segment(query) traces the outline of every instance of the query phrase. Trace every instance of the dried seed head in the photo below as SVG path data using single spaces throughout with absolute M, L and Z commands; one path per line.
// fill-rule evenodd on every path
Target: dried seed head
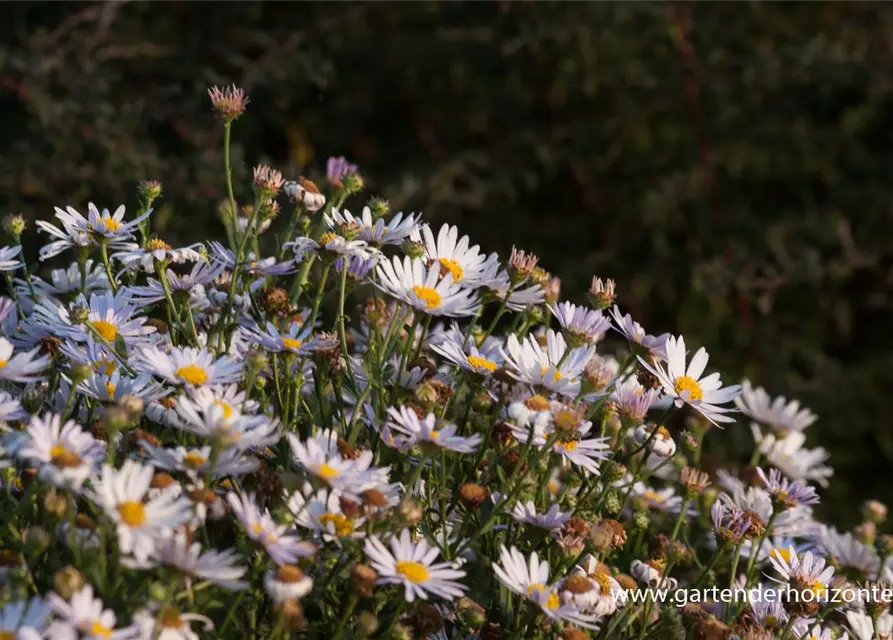
M 488 490 L 484 487 L 476 483 L 466 482 L 461 485 L 459 489 L 460 500 L 465 507 L 470 510 L 477 510 L 489 494 Z
M 532 253 L 528 253 L 513 246 L 511 252 L 508 263 L 509 272 L 511 277 L 514 282 L 519 283 L 533 277 L 538 264 L 539 258 Z
M 374 592 L 374 588 L 378 575 L 374 569 L 370 566 L 365 564 L 357 564 L 352 568 L 351 577 L 354 588 L 359 596 L 365 598 L 371 597 Z

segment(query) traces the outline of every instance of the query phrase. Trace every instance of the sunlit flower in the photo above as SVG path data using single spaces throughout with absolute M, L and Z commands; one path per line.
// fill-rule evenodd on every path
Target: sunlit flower
M 241 579 L 247 571 L 246 567 L 236 565 L 240 558 L 233 549 L 221 551 L 210 549 L 203 552 L 200 542 L 190 542 L 184 533 L 178 532 L 159 543 L 153 558 L 158 564 L 173 567 L 182 573 L 200 580 L 206 580 L 224 588 L 232 590 L 244 589 L 248 584 Z
M 474 315 L 480 306 L 478 298 L 471 289 L 463 288 L 454 283 L 452 274 L 437 261 L 429 267 L 420 259 L 400 258 L 396 256 L 391 260 L 382 260 L 377 267 L 377 279 L 374 284 L 388 294 L 408 304 L 414 309 L 430 315 L 458 317 Z
M 814 488 L 800 481 L 791 481 L 786 478 L 776 469 L 770 469 L 768 476 L 761 468 L 757 468 L 757 474 L 772 497 L 786 508 L 816 504 L 820 500 Z
M 20 352 L 13 355 L 14 349 L 13 344 L 4 338 L 0 338 L 0 380 L 19 382 L 28 382 L 42 379 L 42 373 L 50 365 L 50 358 L 38 355 L 39 347 L 26 352 Z
M 453 562 L 434 563 L 439 554 L 437 547 L 431 547 L 424 538 L 412 543 L 409 530 L 405 529 L 398 535 L 391 538 L 388 549 L 375 535 L 365 540 L 364 551 L 379 576 L 378 584 L 396 584 L 404 586 L 405 598 L 410 603 L 418 597 L 426 601 L 430 594 L 448 600 L 452 600 L 463 595 L 468 588 L 456 580 L 465 576 L 466 572 L 457 568 Z
M 354 216 L 348 210 L 334 208 L 330 215 L 325 215 L 325 220 L 331 230 L 342 225 L 356 226 L 357 232 L 357 238 L 372 245 L 400 245 L 407 238 L 418 230 L 420 214 L 409 214 L 404 218 L 403 213 L 397 213 L 387 221 L 383 218 L 373 219 L 372 213 L 369 207 L 364 207 L 361 216 Z
M 22 246 L 5 246 L 0 248 L 0 271 L 14 271 L 24 266 L 24 263 L 17 259 L 20 255 L 22 250 Z
M 495 283 L 499 265 L 497 253 L 492 253 L 488 256 L 481 253 L 478 245 L 470 246 L 471 242 L 468 236 L 459 237 L 458 227 L 445 224 L 440 228 L 436 240 L 428 224 L 421 227 L 421 234 L 425 249 L 425 256 L 429 263 L 439 262 L 441 274 L 451 273 L 454 284 L 463 287 L 488 287 Z
M 580 392 L 580 377 L 587 363 L 594 353 L 594 348 L 590 347 L 570 348 L 560 333 L 549 330 L 546 333 L 546 346 L 545 351 L 533 335 L 529 335 L 520 343 L 514 334 L 509 335 L 503 355 L 510 374 L 521 382 L 534 386 L 540 386 L 565 396 L 574 397 Z
M 276 524 L 268 509 L 262 509 L 257 505 L 254 494 L 243 494 L 229 493 L 226 498 L 235 515 L 239 520 L 249 538 L 261 544 L 273 560 L 279 565 L 296 563 L 299 558 L 313 555 L 316 551 L 316 545 L 300 540 L 297 536 L 286 533 L 290 527 Z
M 207 350 L 190 347 L 183 348 L 173 347 L 168 354 L 153 346 L 141 349 L 138 353 L 137 365 L 144 371 L 165 379 L 171 384 L 198 386 L 235 382 L 240 379 L 242 372 L 242 363 L 234 361 L 225 356 L 221 356 L 215 359 L 212 353 Z
M 121 551 L 132 555 L 139 561 L 145 561 L 153 552 L 159 539 L 165 537 L 190 517 L 190 502 L 169 493 L 162 493 L 150 500 L 146 499 L 155 470 L 150 466 L 145 466 L 131 460 L 126 460 L 119 471 L 105 464 L 100 476 L 93 481 L 92 498 L 115 524 Z
M 478 434 L 466 437 L 456 435 L 457 425 L 446 423 L 439 424 L 436 417 L 432 412 L 422 419 L 411 409 L 403 405 L 398 408 L 392 407 L 387 410 L 388 418 L 386 427 L 407 437 L 409 445 L 432 446 L 441 449 L 463 453 L 471 453 L 480 445 L 482 437 Z
M 558 321 L 569 339 L 576 344 L 595 344 L 600 340 L 611 325 L 610 320 L 599 310 L 593 310 L 567 302 L 557 304 L 549 304 L 548 308 Z
M 366 520 L 357 513 L 346 513 L 342 507 L 343 501 L 355 505 L 359 504 L 347 499 L 337 490 L 324 488 L 314 491 L 309 484 L 305 484 L 302 490 L 294 492 L 289 498 L 287 504 L 288 508 L 295 517 L 295 524 L 315 532 L 327 542 L 348 538 L 358 538 L 366 536 L 361 529 Z
M 825 559 L 815 555 L 810 551 L 800 554 L 791 546 L 787 558 L 783 557 L 779 554 L 770 556 L 770 561 L 776 571 L 780 574 L 781 578 L 772 580 L 782 584 L 788 584 L 799 590 L 808 590 L 813 592 L 815 601 L 822 601 L 827 599 L 829 595 L 829 586 L 834 573 L 834 568 L 826 563 Z
M 132 249 L 134 245 L 125 241 L 133 238 L 133 233 L 142 221 L 152 213 L 151 208 L 130 222 L 124 222 L 125 206 L 121 204 L 112 215 L 107 208 L 100 211 L 93 203 L 89 203 L 87 218 L 70 206 L 65 209 L 55 208 L 55 216 L 62 224 L 62 230 L 44 221 L 37 221 L 38 228 L 57 239 L 40 250 L 40 260 L 46 260 L 71 247 L 84 247 L 94 245 L 100 241 L 107 242 L 110 249 Z
M 55 614 L 61 619 L 49 625 L 48 638 L 71 638 L 71 628 L 77 629 L 84 640 L 121 640 L 138 637 L 139 628 L 135 626 L 116 628 L 117 619 L 113 609 L 107 609 L 101 599 L 95 598 L 92 586 L 88 584 L 73 594 L 70 600 L 65 600 L 53 592 L 48 595 Z
M 878 578 L 881 565 L 881 558 L 873 545 L 865 544 L 854 537 L 852 533 L 841 533 L 834 528 L 826 525 L 816 527 L 810 538 L 821 552 L 834 560 L 835 566 L 839 570 L 846 571 L 853 574 L 857 574 L 864 579 L 874 580 Z
M 684 339 L 670 336 L 666 341 L 667 361 L 666 366 L 658 364 L 653 366 L 639 355 L 639 360 L 661 383 L 664 393 L 674 399 L 677 407 L 688 404 L 714 424 L 734 422 L 734 419 L 726 415 L 732 408 L 720 406 L 734 400 L 740 389 L 739 384 L 721 388 L 719 372 L 701 378 L 708 361 L 708 354 L 703 347 L 698 350 L 686 369 L 686 353 Z
M 266 592 L 275 603 L 280 604 L 287 601 L 299 600 L 311 591 L 313 584 L 313 580 L 307 576 L 297 566 L 286 564 L 274 569 L 270 569 L 263 575 L 263 582 Z
M 821 447 L 810 449 L 804 446 L 806 438 L 805 433 L 798 431 L 793 431 L 782 437 L 771 434 L 763 435 L 756 426 L 752 424 L 752 430 L 759 449 L 769 464 L 775 467 L 791 479 L 813 481 L 824 487 L 828 486 L 828 480 L 833 474 L 833 469 L 824 463 L 828 459 L 829 455 L 825 449 Z
M 68 421 L 63 424 L 59 415 L 50 414 L 43 417 L 33 416 L 26 431 L 27 436 L 16 450 L 17 456 L 39 466 L 40 477 L 56 486 L 77 491 L 89 477 L 104 454 L 104 447 L 88 433 L 73 421 Z
M 571 517 L 571 512 L 561 512 L 558 504 L 552 504 L 546 513 L 540 514 L 537 513 L 535 503 L 529 500 L 525 503 L 518 503 L 514 505 L 510 515 L 518 522 L 531 525 L 548 530 L 556 530 L 561 528 Z
M 209 631 L 214 628 L 213 622 L 204 615 L 192 613 L 185 613 L 173 606 L 166 606 L 157 612 L 146 610 L 137 611 L 133 617 L 135 626 L 139 628 L 139 640 L 200 640 L 201 636 L 192 629 L 193 624 L 200 622 L 204 631 Z
M 319 350 L 327 350 L 337 345 L 337 340 L 330 338 L 323 338 L 318 335 L 313 335 L 313 327 L 299 322 L 293 322 L 286 325 L 284 329 L 279 329 L 270 322 L 263 328 L 255 325 L 254 327 L 243 329 L 246 339 L 251 343 L 259 344 L 267 350 L 275 353 L 288 352 L 300 355 L 306 355 Z
M 201 243 L 195 243 L 186 247 L 175 249 L 161 239 L 153 238 L 147 242 L 145 248 L 138 247 L 125 251 L 118 252 L 112 255 L 112 259 L 119 261 L 126 269 L 140 269 L 147 273 L 155 273 L 155 263 L 168 263 L 181 264 L 187 262 L 196 262 L 204 260 L 203 256 L 197 249 L 202 247 Z
M 797 400 L 788 400 L 782 396 L 772 399 L 762 387 L 753 387 L 749 380 L 743 380 L 741 392 L 735 401 L 740 411 L 755 421 L 762 424 L 783 435 L 791 431 L 803 431 L 817 420 L 817 416 L 807 408 L 801 406 Z
M 147 444 L 143 446 L 152 464 L 167 470 L 184 472 L 194 477 L 203 477 L 211 470 L 214 478 L 221 478 L 225 476 L 239 476 L 256 471 L 261 466 L 257 459 L 248 457 L 230 449 L 220 452 L 215 460 L 212 460 L 211 446 L 205 446 L 197 448 L 177 447 L 163 448 Z
M 451 363 L 465 370 L 487 377 L 494 373 L 502 366 L 503 360 L 499 342 L 490 340 L 479 346 L 471 336 L 467 340 L 459 329 L 458 325 L 454 324 L 435 341 L 430 344 L 431 349 L 444 357 Z

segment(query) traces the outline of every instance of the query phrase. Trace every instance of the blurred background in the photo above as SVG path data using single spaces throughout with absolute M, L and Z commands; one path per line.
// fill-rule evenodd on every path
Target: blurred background
M 135 186 L 142 178 L 162 181 L 165 195 L 154 222 L 170 242 L 223 234 L 214 212 L 224 192 L 220 135 L 205 92 L 208 85 L 236 83 L 252 98 L 247 113 L 234 127 L 236 176 L 246 197 L 251 165 L 267 161 L 290 177 L 324 175 L 326 157 L 340 154 L 357 163 L 372 192 L 388 198 L 395 210 L 423 210 L 431 223 L 454 222 L 487 250 L 506 254 L 514 244 L 539 254 L 545 267 L 562 278 L 564 296 L 580 298 L 593 274 L 617 279 L 620 305 L 652 332 L 681 331 L 693 347 L 705 345 L 728 383 L 746 376 L 772 393 L 798 397 L 821 416 L 807 442 L 828 447 L 836 474 L 825 496 L 825 511 L 843 525 L 854 522 L 858 498 L 893 498 L 886 474 L 893 466 L 891 287 L 893 280 L 893 154 L 893 6 L 867 3 L 261 3 L 6 3 L 0 33 L 0 201 L 4 210 L 48 220 L 54 205 L 136 205 Z M 720 460 L 752 445 L 744 422 L 712 437 Z

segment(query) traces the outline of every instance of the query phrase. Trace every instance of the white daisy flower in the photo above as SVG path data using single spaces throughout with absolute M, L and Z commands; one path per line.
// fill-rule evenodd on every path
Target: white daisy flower
M 253 344 L 259 344 L 269 351 L 279 353 L 284 351 L 301 355 L 306 355 L 316 351 L 330 349 L 337 345 L 337 340 L 330 338 L 322 338 L 313 335 L 313 327 L 299 322 L 290 322 L 282 332 L 272 322 L 267 322 L 266 327 L 262 328 L 256 324 L 252 327 L 241 329 L 247 341 Z
M 751 519 L 758 519 L 761 526 L 767 525 L 770 518 L 775 509 L 772 498 L 767 491 L 759 487 L 745 486 L 741 483 L 729 493 L 721 493 L 718 497 L 718 501 L 739 511 L 746 512 Z M 813 525 L 812 510 L 808 507 L 798 507 L 777 513 L 769 535 L 802 536 L 804 531 L 812 531 Z
M 431 547 L 423 537 L 414 544 L 411 539 L 409 529 L 404 529 L 399 536 L 392 537 L 389 544 L 390 550 L 374 535 L 365 540 L 364 551 L 379 576 L 377 584 L 398 584 L 404 587 L 406 601 L 413 602 L 417 597 L 427 601 L 429 593 L 449 601 L 462 596 L 468 587 L 456 581 L 466 575 L 465 571 L 456 568 L 455 563 L 448 562 L 434 563 L 439 554 L 437 547 Z
M 46 637 L 52 611 L 51 603 L 39 597 L 34 597 L 27 601 L 21 600 L 7 602 L 0 609 L 0 638 L 12 640 L 40 640 Z
M 39 347 L 31 350 L 13 355 L 14 347 L 6 338 L 0 338 L 0 380 L 19 382 L 29 382 L 41 379 L 45 376 L 39 375 L 50 365 L 50 357 L 39 355 Z
M 591 554 L 586 554 L 581 561 L 573 570 L 573 574 L 586 576 L 596 584 L 597 597 L 593 603 L 587 608 L 587 612 L 600 616 L 607 616 L 613 614 L 619 606 L 625 605 L 628 597 L 626 591 L 611 575 L 607 567 Z
M 295 523 L 299 526 L 312 530 L 321 536 L 325 542 L 337 541 L 343 538 L 361 538 L 365 536 L 364 532 L 360 530 L 366 519 L 355 514 L 346 514 L 342 508 L 343 495 L 337 490 L 322 488 L 314 492 L 310 484 L 305 484 L 301 491 L 296 491 L 288 498 L 287 507 L 295 517 Z
M 280 565 L 296 563 L 299 558 L 316 554 L 316 545 L 300 540 L 297 536 L 287 534 L 289 527 L 284 525 L 278 525 L 274 520 L 268 509 L 261 510 L 256 503 L 254 494 L 243 494 L 229 493 L 226 498 L 232 510 L 242 525 L 249 538 L 261 544 L 273 560 Z
M 826 525 L 820 525 L 810 537 L 821 552 L 834 559 L 835 566 L 840 569 L 858 573 L 864 578 L 870 580 L 877 580 L 881 565 L 881 559 L 874 546 L 865 544 L 856 539 L 851 533 L 841 533 L 834 528 Z
M 281 435 L 278 422 L 271 420 L 265 415 L 247 415 L 232 413 L 227 414 L 226 405 L 222 405 L 213 400 L 208 402 L 206 397 L 202 398 L 204 405 L 184 395 L 177 398 L 176 409 L 178 418 L 177 427 L 208 439 L 219 439 L 229 447 L 240 450 L 270 446 L 279 441 Z
M 313 580 L 307 576 L 296 566 L 287 564 L 274 569 L 270 569 L 265 572 L 263 578 L 264 589 L 273 601 L 278 604 L 288 601 L 300 600 L 312 590 Z
M 9 422 L 29 419 L 30 415 L 22 406 L 18 398 L 14 397 L 6 391 L 0 390 L 0 422 Z
M 541 304 L 545 301 L 545 290 L 538 284 L 534 284 L 520 288 L 514 287 L 507 271 L 503 269 L 499 271 L 494 280 L 488 287 L 489 293 L 501 302 L 505 301 L 505 307 L 511 311 L 520 312 Z
M 330 231 L 323 234 L 318 241 L 308 237 L 300 237 L 292 241 L 285 243 L 284 247 L 293 251 L 295 264 L 301 262 L 308 253 L 318 253 L 323 251 L 340 256 L 355 257 L 366 259 L 376 259 L 381 255 L 380 250 L 361 240 L 349 240 L 342 236 Z
M 190 347 L 183 348 L 173 347 L 168 355 L 155 346 L 139 349 L 136 365 L 141 370 L 165 379 L 171 384 L 197 386 L 236 382 L 242 377 L 242 363 L 234 361 L 225 356 L 220 356 L 215 360 L 213 354 L 207 350 Z
M 49 282 L 35 275 L 31 276 L 31 284 L 40 297 L 56 297 L 60 298 L 81 291 L 81 272 L 78 264 L 74 263 L 64 269 L 55 269 L 51 271 Z M 102 264 L 94 264 L 94 260 L 88 259 L 84 265 L 86 273 L 86 295 L 101 293 L 109 289 L 108 279 Z M 25 280 L 16 279 L 17 291 L 25 296 L 30 295 L 30 291 Z
M 370 207 L 364 207 L 362 215 L 358 217 L 352 215 L 349 211 L 333 208 L 331 215 L 325 214 L 325 221 L 331 230 L 342 225 L 356 226 L 358 230 L 357 238 L 370 244 L 379 246 L 390 245 L 401 245 L 405 239 L 418 230 L 420 214 L 409 214 L 404 218 L 403 213 L 397 213 L 387 221 L 383 218 L 373 219 Z
M 96 334 L 113 346 L 119 337 L 129 342 L 141 341 L 156 331 L 155 327 L 146 324 L 147 318 L 137 315 L 137 308 L 129 304 L 129 294 L 123 287 L 117 294 L 107 291 L 101 294 L 91 294 L 89 301 L 82 295 L 78 297 L 75 306 L 87 308 L 87 319 L 83 324 L 77 324 L 72 321 L 69 311 L 63 307 L 52 307 L 45 305 L 37 305 L 35 312 L 40 320 L 63 335 L 79 342 L 85 342 L 89 336 Z
M 147 273 L 155 273 L 155 262 L 166 262 L 178 264 L 203 261 L 204 257 L 197 249 L 202 247 L 202 243 L 195 243 L 186 247 L 175 249 L 161 239 L 153 238 L 147 242 L 145 248 L 139 247 L 126 251 L 117 252 L 110 257 L 123 265 L 125 270 L 140 269 Z
M 48 638 L 76 638 L 78 634 L 71 635 L 72 627 L 80 632 L 82 640 L 122 640 L 139 637 L 139 628 L 134 625 L 118 629 L 116 616 L 113 610 L 105 608 L 102 600 L 94 597 L 93 587 L 88 584 L 72 595 L 70 602 L 51 592 L 48 597 L 56 616 L 61 619 L 50 624 L 48 631 Z
M 257 412 L 260 404 L 255 400 L 247 398 L 246 392 L 236 384 L 228 385 L 209 385 L 190 388 L 189 396 L 202 408 L 212 405 L 218 406 L 223 410 L 224 419 L 228 420 L 243 414 L 252 414 Z
M 428 340 L 431 349 L 445 358 L 451 363 L 462 369 L 486 377 L 491 375 L 502 366 L 503 360 L 499 340 L 489 340 L 478 346 L 473 338 L 466 339 L 455 322 L 448 331 L 444 331 L 435 341 Z
M 639 560 L 633 560 L 630 569 L 630 575 L 639 582 L 644 584 L 653 589 L 660 589 L 675 590 L 678 583 L 673 577 L 663 577 L 663 561 L 655 560 L 650 560 L 646 563 Z
M 233 549 L 221 551 L 212 549 L 202 552 L 201 544 L 197 542 L 190 543 L 186 535 L 179 530 L 173 535 L 161 541 L 153 558 L 155 563 L 176 568 L 180 572 L 198 580 L 205 580 L 229 590 L 240 590 L 249 585 L 241 579 L 249 569 L 236 563 L 241 559 Z
M 756 540 L 746 539 L 741 542 L 741 556 L 749 559 L 756 548 L 758 551 L 756 561 L 762 564 L 768 563 L 770 557 L 776 557 L 781 558 L 789 562 L 791 558 L 789 550 L 792 546 L 798 554 L 814 549 L 815 545 L 808 543 L 798 543 L 792 538 L 788 536 L 774 535 L 767 537 L 761 546 L 758 545 Z
M 801 406 L 797 400 L 788 400 L 782 396 L 772 399 L 762 387 L 753 387 L 749 380 L 743 380 L 741 394 L 734 400 L 740 411 L 755 421 L 768 427 L 782 435 L 792 431 L 802 431 L 811 425 L 817 420 L 818 416 L 807 408 Z
M 413 410 L 402 405 L 398 408 L 392 407 L 387 410 L 388 418 L 385 427 L 407 436 L 408 440 L 405 444 L 427 446 L 463 453 L 473 453 L 481 443 L 482 438 L 478 433 L 468 437 L 456 436 L 456 425 L 448 423 L 437 424 L 437 419 L 434 413 L 430 413 L 422 420 Z
M 479 298 L 469 289 L 462 288 L 454 283 L 452 275 L 437 261 L 428 268 L 421 259 L 412 260 L 405 256 L 402 261 L 397 255 L 391 260 L 382 260 L 376 270 L 378 280 L 373 282 L 379 289 L 419 311 L 430 315 L 458 317 L 475 315 L 480 307 Z
M 133 378 L 123 376 L 121 371 L 116 371 L 109 376 L 97 373 L 78 385 L 77 391 L 104 404 L 110 404 L 115 403 L 125 396 L 130 395 L 138 396 L 146 402 L 155 401 L 168 394 L 168 390 L 165 389 L 148 374 L 140 374 Z
M 190 448 L 181 446 L 165 448 L 161 447 L 155 447 L 147 443 L 142 445 L 151 462 L 156 466 L 167 470 L 184 472 L 194 478 L 204 477 L 211 467 L 211 446 L 207 445 L 199 448 Z M 226 476 L 239 476 L 256 471 L 260 466 L 260 462 L 256 459 L 247 457 L 232 449 L 225 449 L 219 453 L 217 458 L 213 463 L 213 478 L 222 478 Z
M 635 378 L 630 378 L 616 385 L 611 395 L 611 400 L 615 405 L 618 415 L 621 419 L 633 424 L 642 422 L 650 409 L 658 399 L 659 391 L 652 389 L 646 390 L 636 382 Z
M 559 620 L 565 620 L 584 628 L 595 629 L 599 616 L 584 614 L 573 604 L 563 604 L 556 588 L 549 584 L 549 562 L 539 560 L 536 552 L 531 553 L 529 560 L 514 546 L 509 550 L 503 544 L 500 549 L 500 564 L 493 564 L 492 567 L 497 579 L 510 590 L 537 604 L 548 617 Z
M 5 246 L 0 248 L 0 271 L 14 271 L 24 266 L 22 262 L 16 258 L 21 254 L 22 248 L 21 246 Z
M 893 637 L 893 615 L 888 611 L 881 614 L 875 622 L 873 617 L 862 611 L 854 610 L 848 610 L 845 613 L 849 629 L 857 640 L 888 640 Z
M 525 503 L 519 503 L 515 504 L 511 512 L 510 516 L 518 522 L 531 525 L 552 531 L 559 529 L 571 518 L 571 512 L 561 512 L 558 504 L 552 504 L 547 512 L 538 515 L 534 502 L 529 500 Z
M 804 433 L 799 431 L 793 431 L 782 437 L 771 434 L 763 436 L 759 429 L 756 425 L 752 425 L 752 432 L 759 449 L 770 465 L 775 467 L 785 475 L 794 480 L 806 480 L 815 482 L 824 487 L 828 487 L 828 480 L 833 474 L 833 469 L 824 463 L 830 456 L 822 446 L 811 449 L 804 447 L 806 437 Z
M 648 486 L 641 481 L 637 481 L 633 486 L 631 490 L 631 495 L 639 502 L 651 510 L 672 513 L 679 513 L 683 501 L 681 496 L 676 495 L 675 489 L 671 487 L 667 487 L 659 490 Z M 689 509 L 689 514 L 694 510 Z
M 734 418 L 724 415 L 734 409 L 720 406 L 733 400 L 739 394 L 740 384 L 721 388 L 720 373 L 714 373 L 702 378 L 701 377 L 708 362 L 709 356 L 703 347 L 698 350 L 686 369 L 686 352 L 684 338 L 670 336 L 666 342 L 667 360 L 666 366 L 658 364 L 654 366 L 639 355 L 638 360 L 661 382 L 664 393 L 674 399 L 677 407 L 688 404 L 713 424 L 734 422 Z
M 456 285 L 467 288 L 488 287 L 495 283 L 499 266 L 498 255 L 492 252 L 489 256 L 482 254 L 478 245 L 470 246 L 470 238 L 466 236 L 459 237 L 458 227 L 445 224 L 439 230 L 436 240 L 429 226 L 424 224 L 420 229 L 425 249 L 425 256 L 429 262 L 439 262 L 442 274 L 450 273 Z
M 201 623 L 203 631 L 211 631 L 214 627 L 213 622 L 206 616 L 199 614 L 181 612 L 177 607 L 167 606 L 159 611 L 141 610 L 136 612 L 133 616 L 134 623 L 139 630 L 138 640 L 200 640 L 201 636 L 192 629 L 192 624 Z
M 26 431 L 26 437 L 15 451 L 16 456 L 39 466 L 39 476 L 57 487 L 78 491 L 90 476 L 105 453 L 103 445 L 73 421 L 67 421 L 63 426 L 60 416 L 55 414 L 49 414 L 43 417 L 33 416 Z
M 336 438 L 327 438 L 329 432 L 323 431 L 315 437 L 303 442 L 293 433 L 286 434 L 292 453 L 292 460 L 309 473 L 327 484 L 334 489 L 338 489 L 348 497 L 354 498 L 364 491 L 387 483 L 387 468 L 377 469 L 370 468 L 373 457 L 372 451 L 364 451 L 355 459 L 343 459 L 334 444 Z
M 825 559 L 815 555 L 810 550 L 800 555 L 793 547 L 789 547 L 788 560 L 780 555 L 772 555 L 769 559 L 775 570 L 780 574 L 781 579 L 772 579 L 780 584 L 787 584 L 799 590 L 810 590 L 814 595 L 816 601 L 825 601 L 829 595 L 829 586 L 834 574 L 834 567 L 827 565 Z
M 188 297 L 193 308 L 198 308 L 192 303 L 193 295 L 197 290 L 204 291 L 204 287 L 220 276 L 225 267 L 219 262 L 197 262 L 187 274 L 180 275 L 169 269 L 165 270 L 172 297 L 176 299 Z M 160 280 L 148 277 L 146 286 L 137 286 L 129 287 L 122 293 L 132 302 L 143 305 L 167 300 L 163 285 Z
M 534 335 L 529 335 L 520 343 L 514 333 L 509 335 L 503 355 L 510 374 L 521 382 L 534 386 L 542 386 L 549 390 L 562 395 L 573 397 L 578 395 L 580 388 L 580 377 L 588 362 L 595 352 L 594 347 L 580 347 L 572 349 L 566 343 L 563 336 L 550 329 L 546 333 L 546 347 L 544 351 Z
M 178 526 L 190 518 L 191 506 L 186 499 L 167 493 L 163 493 L 150 500 L 146 500 L 154 472 L 152 466 L 145 466 L 131 460 L 126 460 L 119 471 L 105 464 L 100 477 L 93 480 L 92 499 L 103 508 L 106 514 L 116 525 L 119 547 L 124 554 L 131 554 L 139 561 L 144 561 L 154 552 L 158 540 L 169 535 Z
M 577 345 L 588 344 L 592 345 L 599 342 L 611 325 L 610 320 L 599 310 L 594 310 L 568 302 L 553 304 L 548 305 L 549 310 L 556 318 L 570 340 Z
M 90 203 L 87 219 L 70 206 L 65 210 L 55 207 L 55 217 L 63 224 L 61 229 L 44 221 L 37 221 L 36 225 L 42 231 L 56 239 L 40 249 L 40 261 L 46 260 L 70 248 L 87 247 L 96 246 L 98 238 L 103 238 L 112 250 L 119 249 L 123 250 L 135 248 L 136 244 L 126 241 L 133 237 L 133 231 L 141 221 L 151 214 L 151 210 L 146 211 L 139 219 L 126 223 L 122 222 L 125 210 L 122 204 L 112 216 L 106 208 L 100 213 L 94 204 Z
M 647 334 L 640 324 L 632 319 L 630 314 L 622 315 L 618 307 L 615 304 L 611 311 L 611 314 L 615 322 L 614 328 L 631 342 L 642 347 L 653 357 L 659 360 L 666 360 L 666 343 L 671 336 L 668 332 L 658 336 L 654 336 Z

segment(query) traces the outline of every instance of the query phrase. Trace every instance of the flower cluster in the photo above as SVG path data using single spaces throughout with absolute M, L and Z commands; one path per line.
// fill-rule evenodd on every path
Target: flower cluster
M 891 638 L 890 603 L 863 598 L 841 604 L 830 595 L 836 587 L 893 582 L 893 539 L 877 533 L 887 514 L 883 504 L 867 503 L 862 525 L 846 533 L 817 521 L 813 510 L 832 474 L 824 449 L 805 447 L 806 430 L 817 418 L 808 409 L 749 384 L 724 385 L 702 346 L 691 354 L 682 336 L 649 334 L 621 308 L 623 293 L 612 281 L 594 277 L 588 305 L 561 299 L 559 284 L 531 253 L 514 248 L 508 259 L 482 249 L 454 226 L 431 227 L 418 213 L 392 215 L 387 201 L 372 197 L 357 216 L 343 206 L 364 193 L 358 166 L 336 157 L 327 164 L 327 189 L 259 165 L 250 185 L 233 184 L 226 166 L 228 200 L 221 208 L 227 242 L 202 241 L 177 248 L 152 234 L 152 203 L 162 192 L 156 182 L 141 185 L 139 211 L 57 208 L 54 221 L 36 223 L 46 241 L 39 260 L 71 258 L 71 265 L 46 272 L 24 262 L 21 224 L 9 225 L 11 243 L 0 250 L 10 296 L 0 300 L 0 639 L 221 638 L 644 638 Z M 641 589 L 705 588 L 719 584 L 785 597 L 674 604 L 635 596 Z M 702 454 L 748 418 L 756 441 L 748 463 L 718 467 Z M 227 136 L 250 102 L 239 88 L 208 92 Z

